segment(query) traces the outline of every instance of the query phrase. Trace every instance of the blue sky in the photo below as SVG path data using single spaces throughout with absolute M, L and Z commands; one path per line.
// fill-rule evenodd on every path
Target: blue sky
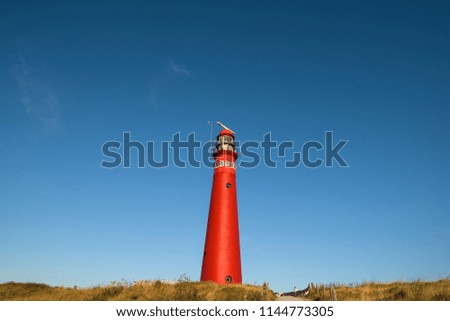
M 450 275 L 450 60 L 450 7 L 447 2 L 379 1 L 372 3 L 356 1 L 237 1 L 219 2 L 151 1 L 92 1 L 16 3 L 3 3 L 0 19 L 0 282 L 25 281 L 71 286 L 90 286 L 125 279 L 177 279 L 183 272 L 195 280 L 199 280 L 213 171 L 205 167 L 180 169 L 172 164 L 167 168 L 101 168 L 103 142 L 121 139 L 123 132 L 131 132 L 133 140 L 165 142 L 179 131 L 183 139 L 193 132 L 203 142 L 210 140 L 207 120 L 219 120 L 233 128 L 239 141 L 261 140 L 268 131 L 276 141 L 292 140 L 298 151 L 307 140 L 324 141 L 325 131 L 333 131 L 336 140 L 350 140 L 341 153 L 350 166 L 310 169 L 305 167 L 237 169 L 243 281 L 251 284 L 268 281 L 273 289 L 283 291 L 313 283 L 438 279 Z

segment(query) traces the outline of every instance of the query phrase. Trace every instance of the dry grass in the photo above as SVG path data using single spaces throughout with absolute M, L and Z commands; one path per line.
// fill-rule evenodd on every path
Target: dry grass
M 442 279 L 442 280 L 431 282 L 418 281 L 412 282 L 376 283 L 365 283 L 353 286 L 343 285 L 313 285 L 307 297 L 308 299 L 322 301 L 331 300 L 332 287 L 334 288 L 337 300 L 342 301 L 450 301 L 450 279 Z
M 0 284 L 0 300 L 18 301 L 22 300 L 29 301 L 119 301 L 181 301 L 185 300 L 194 301 L 250 301 L 273 300 L 277 298 L 265 283 L 263 286 L 239 285 L 219 285 L 208 282 L 193 282 L 182 277 L 178 282 L 169 284 L 161 281 L 144 281 L 132 283 L 124 282 L 114 282 L 106 286 L 99 286 L 88 288 L 77 288 L 55 287 L 43 284 L 29 283 L 16 283 L 12 282 Z M 366 283 L 355 285 L 312 285 L 306 299 L 313 300 L 331 300 L 331 288 L 334 288 L 337 300 L 344 301 L 376 301 L 380 300 L 391 301 L 450 301 L 450 279 L 445 279 L 433 282 L 425 282 L 421 281 L 409 282 L 379 283 Z
M 239 285 L 219 285 L 208 282 L 193 282 L 186 280 L 182 280 L 172 284 L 170 284 L 159 281 L 147 281 L 130 284 L 126 282 L 114 282 L 110 285 L 82 289 L 59 287 L 52 287 L 44 284 L 28 283 L 16 283 L 12 282 L 8 283 L 0 284 L 0 300 L 18 301 L 22 300 L 29 301 L 132 301 L 134 300 L 141 301 L 147 300 L 152 301 L 181 301 L 185 300 L 194 301 L 202 300 L 214 301 L 218 300 L 225 301 L 241 301 L 246 300 L 250 301 L 271 300 L 275 299 L 274 293 L 265 285 L 261 286 Z

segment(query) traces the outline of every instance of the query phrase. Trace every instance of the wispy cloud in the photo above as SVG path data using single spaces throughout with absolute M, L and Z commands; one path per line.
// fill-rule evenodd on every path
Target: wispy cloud
M 163 71 L 155 75 L 151 85 L 150 96 L 152 107 L 156 107 L 157 102 L 160 92 L 164 89 L 169 86 L 170 82 L 177 77 L 191 77 L 193 74 L 187 67 L 173 62 L 174 61 L 169 61 L 166 65 Z
M 174 73 L 179 74 L 185 75 L 187 76 L 191 76 L 192 74 L 186 67 L 178 64 L 172 63 L 174 62 L 169 62 L 169 70 Z
M 53 87 L 41 80 L 32 70 L 22 57 L 21 63 L 14 66 L 10 69 L 19 90 L 19 100 L 24 108 L 28 116 L 38 120 L 44 129 L 49 131 L 58 129 L 61 125 L 61 110 L 58 95 Z

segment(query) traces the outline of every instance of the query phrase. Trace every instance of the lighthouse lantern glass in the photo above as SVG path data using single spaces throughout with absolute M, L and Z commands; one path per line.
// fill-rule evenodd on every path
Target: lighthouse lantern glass
M 218 150 L 226 150 L 233 151 L 234 149 L 234 140 L 232 136 L 226 135 L 224 135 L 219 137 L 217 147 Z

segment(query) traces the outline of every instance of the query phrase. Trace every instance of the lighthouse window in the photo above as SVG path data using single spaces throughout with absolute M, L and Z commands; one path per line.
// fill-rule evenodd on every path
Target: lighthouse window
M 227 275 L 225 279 L 226 283 L 231 283 L 232 281 L 231 275 L 230 277 L 228 274 L 228 277 Z
M 231 144 L 225 144 L 224 147 L 225 150 L 228 150 L 233 151 L 234 149 L 233 145 Z
M 230 183 L 226 183 L 226 188 L 231 188 L 231 184 Z
M 220 161 L 220 167 L 223 167 L 224 165 L 224 161 Z
M 230 136 L 221 136 L 219 139 L 220 143 L 229 143 L 233 141 L 233 138 Z

